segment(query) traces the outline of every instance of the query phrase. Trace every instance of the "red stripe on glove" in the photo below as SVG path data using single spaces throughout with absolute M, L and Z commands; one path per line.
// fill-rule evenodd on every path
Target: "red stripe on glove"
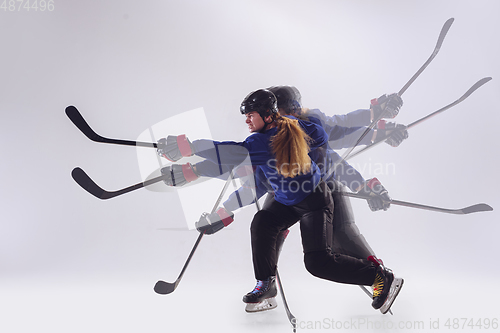
M 195 173 L 191 164 L 189 163 L 185 163 L 187 164 L 182 165 L 182 171 L 185 178 L 187 182 L 190 182 L 195 180 L 199 178 L 199 176 Z
M 367 184 L 367 186 L 371 189 L 372 189 L 377 185 L 381 185 L 380 181 L 376 178 L 372 178 L 372 180 L 371 178 Z
M 225 227 L 226 227 L 234 221 L 233 216 L 229 215 L 226 209 L 222 208 L 220 208 L 217 212 L 217 213 L 220 217 Z
M 192 155 L 192 151 L 191 146 L 185 134 L 177 136 L 177 143 L 182 156 L 187 157 Z
M 380 120 L 377 124 L 377 128 L 380 129 L 385 129 L 386 127 L 386 121 L 384 120 Z

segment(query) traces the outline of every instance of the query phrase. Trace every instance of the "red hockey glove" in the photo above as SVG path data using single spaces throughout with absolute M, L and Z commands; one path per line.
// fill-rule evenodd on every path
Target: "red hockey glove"
M 186 135 L 181 135 L 177 136 L 169 136 L 166 138 L 162 138 L 158 141 L 157 146 L 157 151 L 158 155 L 167 159 L 174 162 L 184 157 L 192 156 L 194 151 L 191 142 L 187 139 Z
M 186 184 L 199 178 L 199 175 L 190 163 L 188 163 L 181 165 L 177 164 L 173 164 L 169 166 L 165 167 L 161 169 L 161 175 L 165 176 L 164 181 L 166 185 L 171 186 L 182 186 Z
M 195 224 L 197 230 L 201 233 L 210 235 L 215 233 L 223 228 L 227 226 L 234 221 L 234 213 L 228 211 L 224 208 L 219 208 L 216 212 L 211 214 L 203 213 L 200 218 Z
M 398 115 L 399 111 L 403 104 L 401 97 L 398 94 L 395 93 L 388 95 L 385 94 L 379 97 L 372 100 L 371 101 L 370 109 L 373 111 L 374 119 L 379 119 L 382 115 L 382 118 L 393 118 Z
M 367 197 L 368 204 L 371 210 L 374 211 L 382 210 L 386 210 L 390 207 L 390 203 L 391 199 L 388 194 L 388 191 L 385 189 L 377 178 L 373 178 L 365 182 L 363 188 L 357 193 Z
M 408 131 L 406 126 L 402 124 L 398 124 L 393 122 L 387 122 L 384 120 L 380 120 L 377 125 L 377 136 L 384 137 L 389 136 L 384 142 L 393 147 L 398 147 L 403 141 L 409 137 Z

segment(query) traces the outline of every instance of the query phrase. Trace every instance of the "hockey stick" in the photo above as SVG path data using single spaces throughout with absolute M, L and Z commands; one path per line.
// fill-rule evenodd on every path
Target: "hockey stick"
M 428 115 L 408 125 L 407 124 L 407 128 L 411 128 L 420 123 L 446 110 L 458 104 L 464 100 L 476 90 L 483 85 L 493 79 L 490 77 L 485 77 L 477 82 L 461 97 L 454 102 Z
M 154 291 L 159 294 L 163 295 L 172 293 L 176 289 L 182 278 L 200 242 L 204 235 L 204 233 L 200 233 L 186 261 L 177 279 L 172 283 L 161 280 L 157 281 L 154 287 Z M 233 171 L 231 171 L 221 192 L 211 212 L 214 213 L 218 207 L 222 198 L 228 187 L 228 186 L 233 178 Z
M 281 294 L 286 313 L 291 324 L 293 328 L 293 332 L 295 333 L 296 331 L 296 319 L 294 315 L 290 312 L 285 296 L 282 284 L 278 270 L 276 270 L 276 274 L 278 286 Z
M 294 333 L 296 332 L 296 318 L 291 312 L 288 305 L 285 295 L 281 279 L 278 270 L 278 268 L 276 268 L 276 276 L 278 285 L 286 313 L 289 321 L 292 326 L 293 330 Z M 283 235 L 283 238 L 280 245 L 279 246 L 278 251 L 278 255 L 277 257 L 279 258 L 282 248 L 284 242 L 287 236 L 288 236 L 289 230 L 286 230 Z M 260 210 L 260 208 L 257 201 L 256 200 L 256 205 L 258 210 Z
M 439 212 L 453 214 L 462 215 L 486 211 L 491 211 L 494 209 L 488 205 L 483 203 L 474 205 L 459 209 L 449 209 L 419 204 L 396 200 L 391 200 L 390 204 L 408 207 L 426 210 Z M 364 199 L 369 199 L 369 197 L 354 193 L 343 192 L 342 194 L 350 197 Z
M 454 21 L 454 18 L 450 18 L 445 22 L 438 38 L 438 40 L 433 52 L 426 62 L 424 64 L 414 75 L 401 89 L 398 94 L 401 96 L 416 79 L 425 69 L 431 62 L 437 54 L 439 51 L 446 35 L 451 26 Z
M 421 67 L 412 77 L 401 89 L 398 93 L 399 96 L 401 96 L 426 68 L 438 53 L 449 29 L 454 20 L 453 18 L 449 18 L 445 23 L 441 31 L 436 45 L 431 55 L 425 63 Z M 380 115 L 375 119 L 371 123 L 365 130 L 354 145 L 347 150 L 342 156 L 341 161 L 348 160 L 349 156 L 353 150 L 364 138 L 374 127 L 384 116 L 387 111 L 384 109 Z
M 193 256 L 200 242 L 204 235 L 203 233 L 200 233 L 187 259 L 177 279 L 172 283 L 166 282 L 161 280 L 157 281 L 154 287 L 154 291 L 158 294 L 164 295 L 172 293 L 177 287 L 181 280 L 183 275 Z
M 85 172 L 85 171 L 78 167 L 73 169 L 71 174 L 73 179 L 84 189 L 91 194 L 98 198 L 103 200 L 113 198 L 121 195 L 144 187 L 161 181 L 167 176 L 165 175 L 159 176 L 131 186 L 115 191 L 107 191 L 98 186 Z
M 158 148 L 156 143 L 143 142 L 126 140 L 114 139 L 103 137 L 98 134 L 90 127 L 76 107 L 72 106 L 68 106 L 65 110 L 66 114 L 76 127 L 91 140 L 96 142 L 112 144 L 132 146 L 137 146 L 153 148 Z
M 440 109 L 420 119 L 415 121 L 408 125 L 407 126 L 407 130 L 430 118 L 449 109 L 450 108 L 462 102 L 481 86 L 488 82 L 493 78 L 487 77 L 480 80 L 473 85 L 465 94 L 455 101 Z M 375 142 L 355 152 L 348 157 L 348 159 L 352 158 L 365 151 L 372 148 L 377 145 L 389 138 L 391 134 L 389 134 L 379 139 Z

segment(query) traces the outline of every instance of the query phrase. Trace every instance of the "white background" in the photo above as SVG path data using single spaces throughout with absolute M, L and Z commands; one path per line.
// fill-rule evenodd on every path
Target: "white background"
M 0 9 L 1 46 L 0 113 L 1 138 L 0 191 L 0 331 L 5 332 L 235 332 L 287 332 L 291 329 L 282 307 L 268 313 L 246 314 L 240 297 L 255 286 L 250 256 L 249 223 L 256 209 L 250 206 L 237 212 L 235 224 L 217 234 L 203 239 L 181 284 L 173 294 L 161 297 L 151 290 L 158 279 L 174 282 L 197 236 L 197 231 L 188 231 L 177 193 L 141 190 L 105 201 L 94 198 L 79 187 L 70 176 L 71 169 L 80 165 L 100 186 L 112 191 L 141 181 L 135 148 L 94 143 L 83 136 L 64 114 L 65 106 L 76 105 L 97 133 L 108 137 L 133 140 L 143 131 L 166 118 L 203 106 L 214 140 L 242 140 L 248 135 L 238 104 L 252 90 L 273 85 L 295 85 L 302 92 L 303 104 L 333 115 L 367 107 L 371 98 L 399 90 L 430 56 L 443 23 L 452 16 L 455 20 L 438 56 L 403 96 L 405 103 L 397 121 L 406 125 L 456 100 L 479 79 L 490 76 L 494 79 L 457 106 L 411 130 L 409 139 L 398 148 L 382 145 L 352 160 L 367 178 L 377 176 L 395 199 L 450 208 L 460 208 L 485 201 L 496 211 L 459 216 L 392 206 L 388 212 L 371 213 L 365 202 L 352 200 L 358 226 L 378 255 L 405 280 L 405 286 L 393 308 L 395 316 L 384 316 L 370 308 L 370 300 L 356 287 L 323 281 L 309 275 L 303 266 L 299 230 L 293 227 L 279 263 L 290 307 L 304 331 L 331 331 L 324 319 L 372 321 L 372 326 L 343 327 L 347 330 L 380 330 L 402 324 L 406 332 L 416 321 L 443 331 L 470 330 L 445 327 L 447 318 L 491 319 L 500 317 L 497 306 L 499 210 L 497 125 L 500 121 L 498 103 L 500 88 L 500 46 L 498 42 L 500 2 L 483 0 L 457 1 L 431 0 L 399 1 L 67 1 L 55 0 L 53 12 L 28 10 L 17 1 L 13 12 L 7 6 Z M 210 208 L 223 185 L 222 180 L 205 198 Z M 394 165 L 390 172 L 379 172 L 378 165 Z M 202 213 L 199 202 L 192 202 L 192 209 Z

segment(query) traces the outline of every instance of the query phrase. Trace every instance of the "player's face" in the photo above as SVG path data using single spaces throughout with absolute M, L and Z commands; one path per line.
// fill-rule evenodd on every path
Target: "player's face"
M 245 114 L 246 118 L 246 123 L 248 126 L 249 130 L 251 133 L 260 131 L 265 125 L 265 123 L 261 116 L 260 116 L 258 112 L 254 111 Z

